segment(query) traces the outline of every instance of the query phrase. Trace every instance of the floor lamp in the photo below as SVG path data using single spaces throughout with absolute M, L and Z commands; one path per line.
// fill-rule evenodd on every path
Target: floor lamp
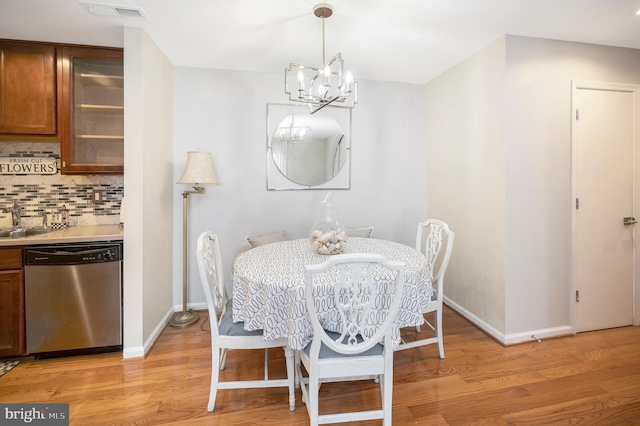
M 188 198 L 189 194 L 204 194 L 204 188 L 199 186 L 201 184 L 218 184 L 213 167 L 212 153 L 201 151 L 189 151 L 187 154 L 187 162 L 183 173 L 177 184 L 193 184 L 194 188 L 190 191 L 185 190 L 182 194 L 183 200 L 183 307 L 182 312 L 176 312 L 169 321 L 170 326 L 180 327 L 184 327 L 197 321 L 199 317 L 197 313 L 187 309 L 187 290 L 188 286 L 187 273 L 188 270 L 187 243 L 188 236 L 187 229 L 188 216 L 187 211 Z

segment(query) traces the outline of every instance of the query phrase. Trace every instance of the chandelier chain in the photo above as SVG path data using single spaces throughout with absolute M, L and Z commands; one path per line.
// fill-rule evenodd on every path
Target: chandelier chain
M 325 58 L 325 15 L 326 11 L 324 10 L 323 9 L 322 16 L 322 65 L 323 67 L 327 65 Z

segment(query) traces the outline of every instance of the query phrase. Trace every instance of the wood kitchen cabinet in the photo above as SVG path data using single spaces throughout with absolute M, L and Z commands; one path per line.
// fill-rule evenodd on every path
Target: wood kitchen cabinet
M 61 52 L 60 68 L 62 84 L 62 97 L 61 102 L 62 120 L 61 143 L 61 173 L 66 174 L 122 174 L 124 166 L 124 88 L 123 49 L 70 47 L 62 47 Z
M 52 45 L 23 42 L 0 40 L 0 134 L 4 137 L 11 135 L 18 139 L 23 139 L 19 135 L 46 136 L 53 137 L 57 135 L 57 110 L 56 47 Z
M 25 307 L 23 261 L 23 248 L 0 248 L 0 358 L 26 354 L 25 335 Z

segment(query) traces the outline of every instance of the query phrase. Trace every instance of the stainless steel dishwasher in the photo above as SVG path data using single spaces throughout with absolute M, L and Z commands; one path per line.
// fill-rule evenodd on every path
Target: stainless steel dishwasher
M 122 244 L 118 242 L 101 243 L 81 243 L 26 247 L 25 252 L 25 306 L 27 349 L 29 354 L 65 354 L 70 351 L 82 353 L 122 350 Z

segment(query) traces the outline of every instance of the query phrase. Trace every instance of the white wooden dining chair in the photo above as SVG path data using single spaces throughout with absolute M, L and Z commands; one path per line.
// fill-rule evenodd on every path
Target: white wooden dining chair
M 307 407 L 311 425 L 363 420 L 383 419 L 383 425 L 391 425 L 392 412 L 393 362 L 393 345 L 391 333 L 401 302 L 405 267 L 404 263 L 387 261 L 383 256 L 376 254 L 353 254 L 338 254 L 321 264 L 307 267 L 305 279 L 306 303 L 313 329 L 313 339 L 306 348 L 298 352 L 300 362 L 296 362 L 296 371 L 300 381 L 303 400 Z M 382 406 L 380 410 L 356 411 L 319 415 L 319 389 L 322 382 L 350 380 L 379 377 Z M 323 277 L 324 273 L 339 277 L 333 287 L 331 302 L 335 304 L 337 324 L 327 324 L 328 317 L 319 315 L 314 303 L 324 303 L 313 298 L 319 293 L 314 287 L 328 283 Z M 324 328 L 336 327 L 342 332 L 330 332 Z M 305 367 L 309 377 L 303 378 L 301 364 Z
M 289 403 L 291 412 L 295 410 L 294 376 L 294 351 L 288 347 L 286 338 L 268 341 L 264 339 L 262 330 L 244 331 L 244 323 L 234 323 L 232 319 L 232 300 L 228 298 L 225 290 L 219 245 L 217 235 L 207 231 L 201 234 L 197 241 L 197 258 L 200 280 L 202 284 L 206 299 L 211 327 L 212 370 L 208 407 L 209 412 L 214 411 L 217 389 L 278 387 L 289 387 Z M 265 349 L 264 379 L 260 380 L 230 381 L 219 382 L 219 371 L 224 369 L 224 360 L 226 356 L 226 351 L 232 349 Z M 285 351 L 287 375 L 287 379 L 269 379 L 268 366 L 268 348 L 283 347 Z
M 439 356 L 442 360 L 444 356 L 444 351 L 442 325 L 443 293 L 444 277 L 451 255 L 455 233 L 451 231 L 445 222 L 434 219 L 429 219 L 418 224 L 416 240 L 416 250 L 423 252 L 427 259 L 428 266 L 431 272 L 433 292 L 430 307 L 423 311 L 424 324 L 429 328 L 429 337 L 424 338 L 420 336 L 421 330 L 420 325 L 416 329 L 417 333 L 415 341 L 407 342 L 403 341 L 395 350 L 402 350 L 437 343 Z M 424 315 L 433 312 L 433 323 L 426 319 Z

